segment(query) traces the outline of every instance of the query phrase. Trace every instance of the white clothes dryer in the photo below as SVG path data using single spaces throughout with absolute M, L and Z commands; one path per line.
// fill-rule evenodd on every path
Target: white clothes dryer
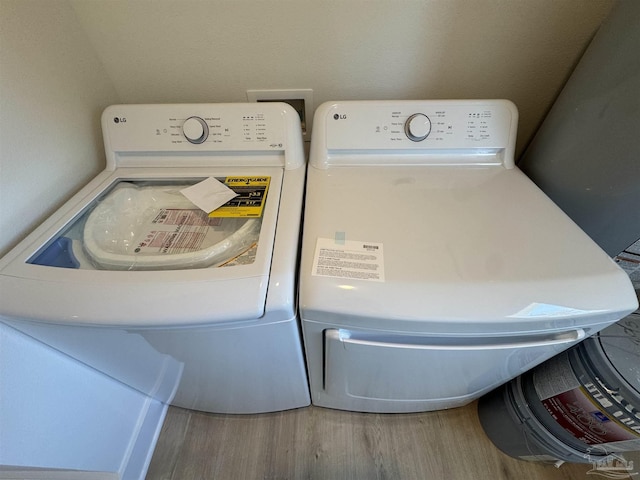
M 325 103 L 316 110 L 307 182 L 299 294 L 301 316 L 313 405 L 369 412 L 416 412 L 462 406 L 637 309 L 636 295 L 626 274 L 513 164 L 518 112 L 510 101 L 464 101 L 374 101 Z
M 298 114 L 285 103 L 237 104 L 115 105 L 104 110 L 102 123 L 107 161 L 107 168 L 0 261 L 0 320 L 156 399 L 186 408 L 222 413 L 256 413 L 308 406 L 310 399 L 296 306 L 295 283 L 306 166 Z M 218 188 L 237 195 L 209 214 L 189 201 L 181 190 L 205 180 L 215 186 L 202 192 L 205 197 L 215 196 Z

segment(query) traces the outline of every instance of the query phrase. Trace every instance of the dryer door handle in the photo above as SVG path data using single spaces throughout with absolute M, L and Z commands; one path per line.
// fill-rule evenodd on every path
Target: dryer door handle
M 391 348 L 429 350 L 487 350 L 532 348 L 575 343 L 580 341 L 586 337 L 586 333 L 583 329 L 579 328 L 561 332 L 528 335 L 496 336 L 492 337 L 462 336 L 458 337 L 452 336 L 448 337 L 432 336 L 386 335 L 362 333 L 339 329 L 330 329 L 325 331 L 325 335 L 329 338 L 340 341 L 347 350 L 352 345 Z

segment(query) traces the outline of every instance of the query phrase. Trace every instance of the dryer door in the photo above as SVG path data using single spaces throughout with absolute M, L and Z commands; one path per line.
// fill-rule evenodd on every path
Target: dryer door
M 328 407 L 371 412 L 400 412 L 433 410 L 461 406 L 469 402 L 584 338 L 585 332 L 581 329 L 527 336 L 499 337 L 458 337 L 416 336 L 358 332 L 339 329 L 327 329 L 325 333 L 324 389 L 328 396 Z

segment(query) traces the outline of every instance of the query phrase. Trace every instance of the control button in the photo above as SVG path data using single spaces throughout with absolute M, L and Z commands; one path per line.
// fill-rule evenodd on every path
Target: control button
M 185 138 L 191 143 L 196 144 L 200 144 L 204 142 L 207 138 L 209 134 L 208 126 L 204 120 L 199 117 L 193 116 L 186 119 L 182 127 Z
M 421 113 L 417 113 L 410 116 L 405 123 L 404 128 L 406 136 L 411 140 L 415 142 L 421 141 L 427 138 L 431 131 L 431 122 L 428 116 Z

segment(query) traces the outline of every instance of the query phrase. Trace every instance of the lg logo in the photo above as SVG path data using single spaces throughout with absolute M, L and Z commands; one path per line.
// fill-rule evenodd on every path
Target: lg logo
M 333 115 L 334 120 L 342 120 L 347 119 L 347 115 L 345 114 L 337 114 L 337 113 Z
M 126 123 L 126 117 L 114 117 L 113 121 L 117 124 L 120 123 Z

